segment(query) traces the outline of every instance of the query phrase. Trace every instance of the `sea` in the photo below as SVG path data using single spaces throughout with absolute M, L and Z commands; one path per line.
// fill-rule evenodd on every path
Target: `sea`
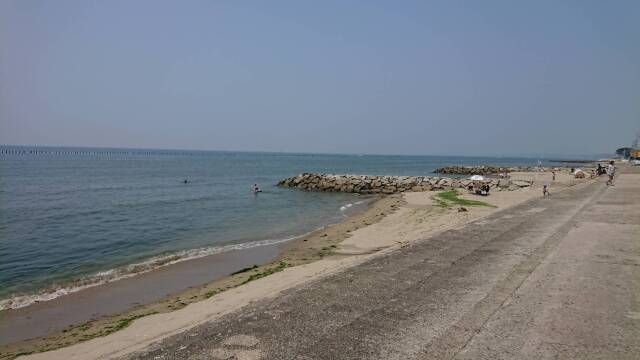
M 24 307 L 36 301 L 45 301 L 88 287 L 132 276 L 174 263 L 217 253 L 285 242 L 341 220 L 366 207 L 371 198 L 353 194 L 308 192 L 277 187 L 278 180 L 305 172 L 392 175 L 431 175 L 435 168 L 450 165 L 536 166 L 539 159 L 499 157 L 353 155 L 128 149 L 0 146 L 0 309 Z M 263 190 L 256 195 L 251 191 L 255 183 Z

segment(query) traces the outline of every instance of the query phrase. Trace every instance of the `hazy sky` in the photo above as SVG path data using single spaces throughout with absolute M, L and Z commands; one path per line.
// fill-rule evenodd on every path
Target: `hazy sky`
M 64 1 L 0 0 L 0 144 L 23 144 L 350 153 L 504 155 L 606 153 L 631 142 L 640 125 L 640 1 L 368 1 Z

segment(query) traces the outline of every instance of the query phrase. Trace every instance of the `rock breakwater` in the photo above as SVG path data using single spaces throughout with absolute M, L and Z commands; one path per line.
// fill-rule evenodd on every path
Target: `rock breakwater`
M 467 179 L 455 179 L 444 177 L 412 176 L 387 176 L 365 175 L 344 175 L 309 173 L 303 173 L 279 182 L 277 186 L 293 188 L 309 191 L 356 193 L 363 194 L 390 194 L 408 191 L 425 191 L 444 190 L 461 188 L 465 189 L 473 182 Z M 526 181 L 513 182 L 507 179 L 487 179 L 486 183 L 493 189 L 502 190 L 512 190 L 532 185 Z
M 486 175 L 516 172 L 538 171 L 541 169 L 537 167 L 503 167 L 483 165 L 481 166 L 450 166 L 439 168 L 433 171 L 433 173 L 449 174 L 470 175 Z

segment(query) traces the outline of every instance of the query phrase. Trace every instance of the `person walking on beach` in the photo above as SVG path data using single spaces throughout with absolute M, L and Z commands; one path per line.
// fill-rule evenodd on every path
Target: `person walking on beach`
M 546 197 L 550 195 L 549 190 L 549 186 L 548 184 L 544 184 L 543 187 L 543 197 Z
M 608 185 L 613 185 L 613 182 L 615 174 L 616 168 L 614 164 L 614 162 L 612 159 L 606 169 L 606 172 L 609 177 L 608 181 L 605 183 Z
M 555 171 L 552 171 L 552 181 L 555 181 L 556 179 L 556 175 Z

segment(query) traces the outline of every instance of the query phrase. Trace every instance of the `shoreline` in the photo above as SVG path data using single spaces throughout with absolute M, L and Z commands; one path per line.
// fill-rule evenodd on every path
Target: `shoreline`
M 28 293 L 16 293 L 0 299 L 0 314 L 6 310 L 17 310 L 36 304 L 50 301 L 85 290 L 138 276 L 178 264 L 182 262 L 195 260 L 210 256 L 260 247 L 269 247 L 293 241 L 307 236 L 315 232 L 337 224 L 354 215 L 366 211 L 368 205 L 376 200 L 376 196 L 368 196 L 360 200 L 344 205 L 340 208 L 343 218 L 337 221 L 331 222 L 301 234 L 278 238 L 254 240 L 175 251 L 140 259 L 130 264 L 118 266 L 89 274 L 72 277 L 60 283 L 54 283 L 47 287 Z
M 333 249 L 331 245 L 339 242 L 352 231 L 380 219 L 379 211 L 390 211 L 395 199 L 390 201 L 388 197 L 363 197 L 363 207 L 351 206 L 344 210 L 345 218 L 338 222 L 329 224 L 305 234 L 266 245 L 227 251 L 183 260 L 120 279 L 93 286 L 46 301 L 34 303 L 24 307 L 0 311 L 0 349 L 0 359 L 9 358 L 11 353 L 50 350 L 107 334 L 136 318 L 150 314 L 171 312 L 243 284 L 253 276 L 252 280 L 283 269 L 280 265 L 283 261 L 290 267 L 315 261 L 329 255 Z M 187 286 L 183 282 L 186 278 L 192 283 L 208 276 L 214 278 Z M 177 291 L 171 291 L 172 286 L 182 288 Z M 44 322 L 48 327 L 35 326 Z M 153 294 L 146 294 L 150 289 Z M 113 291 L 119 296 L 112 296 Z M 141 301 L 130 301 L 134 298 Z M 170 285 L 162 285 L 168 281 Z
M 291 282 L 290 286 L 316 278 L 319 274 L 326 274 L 345 266 L 350 266 L 371 256 L 378 256 L 399 246 L 427 238 L 438 232 L 462 225 L 493 213 L 538 196 L 538 187 L 513 191 L 494 192 L 490 197 L 480 199 L 498 203 L 495 208 L 475 208 L 467 212 L 458 212 L 452 208 L 442 209 L 431 201 L 436 192 L 427 192 L 396 194 L 375 200 L 364 213 L 352 216 L 339 223 L 284 244 L 276 258 L 265 265 L 250 268 L 245 271 L 184 292 L 177 297 L 146 306 L 112 317 L 91 322 L 88 326 L 76 326 L 74 330 L 48 337 L 9 345 L 1 350 L 0 358 L 21 352 L 49 350 L 108 334 L 102 331 L 124 322 L 129 325 L 135 318 L 150 314 L 161 313 L 144 319 L 151 319 L 184 307 L 191 303 L 199 304 L 229 297 L 248 286 L 237 287 L 250 281 L 260 279 L 249 287 L 256 287 L 258 283 L 268 283 L 271 288 L 285 285 L 274 285 L 277 277 L 260 278 L 278 272 L 290 274 L 297 273 L 298 282 Z M 478 199 L 475 195 L 463 194 L 461 198 Z M 537 182 L 542 180 L 539 174 L 524 174 L 535 177 Z M 579 182 L 568 181 L 567 188 Z M 311 275 L 305 273 L 314 268 Z M 98 338 L 86 343 L 104 339 Z M 177 310 L 182 312 L 190 309 Z
M 38 292 L 30 294 L 16 295 L 6 299 L 0 300 L 0 312 L 7 310 L 19 310 L 33 305 L 50 301 L 82 291 L 153 272 L 184 262 L 236 251 L 240 251 L 254 248 L 274 246 L 303 237 L 314 231 L 293 237 L 274 240 L 261 240 L 242 243 L 191 249 L 152 257 L 145 260 L 80 277 L 59 285 L 55 284 Z

